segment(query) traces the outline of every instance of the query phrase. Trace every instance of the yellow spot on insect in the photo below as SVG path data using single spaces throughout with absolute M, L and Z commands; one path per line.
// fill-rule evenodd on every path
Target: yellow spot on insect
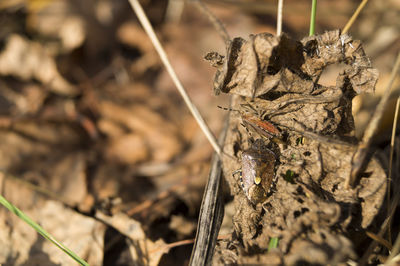
M 261 183 L 261 177 L 258 176 L 254 178 L 255 185 L 256 183 L 257 185 Z
M 304 137 L 300 137 L 296 139 L 296 143 L 297 147 L 299 145 L 304 145 L 305 143 L 305 138 Z

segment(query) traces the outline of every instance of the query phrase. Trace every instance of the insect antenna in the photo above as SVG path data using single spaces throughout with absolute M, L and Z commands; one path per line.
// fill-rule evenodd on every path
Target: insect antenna
M 223 110 L 228 111 L 234 111 L 240 113 L 240 111 L 235 109 L 224 107 L 217 105 L 217 107 Z

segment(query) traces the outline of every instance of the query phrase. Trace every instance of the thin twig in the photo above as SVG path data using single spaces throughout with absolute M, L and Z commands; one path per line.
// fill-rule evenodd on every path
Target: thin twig
M 400 104 L 400 97 L 397 98 L 396 107 L 392 129 L 392 133 L 390 146 L 389 167 L 388 177 L 387 182 L 387 211 L 389 215 L 390 209 L 390 198 L 392 174 L 393 160 L 394 148 L 396 133 L 398 116 L 399 112 Z M 392 243 L 391 234 L 391 223 L 389 223 L 388 232 L 388 240 L 390 244 Z
M 360 4 L 357 9 L 352 16 L 345 26 L 342 31 L 342 35 L 343 34 L 347 33 L 350 28 L 354 22 L 357 18 L 361 11 L 364 7 L 367 4 L 368 0 L 363 0 Z
M 277 17 L 277 31 L 276 35 L 279 36 L 281 35 L 282 31 L 282 22 L 283 6 L 283 0 L 278 0 L 278 4 Z
M 191 2 L 202 12 L 213 25 L 216 30 L 221 37 L 224 41 L 226 45 L 230 42 L 230 37 L 227 31 L 220 20 L 213 14 L 201 0 L 192 0 Z
M 193 244 L 195 241 L 195 239 L 185 239 L 187 240 L 183 240 L 171 243 L 165 244 L 165 246 L 154 249 L 149 251 L 150 254 L 154 253 L 159 252 L 160 248 L 166 250 L 166 252 L 173 248 L 185 245 Z M 230 235 L 219 235 L 217 239 L 220 240 L 226 239 L 230 237 Z
M 350 175 L 346 180 L 345 187 L 347 190 L 351 186 L 353 186 L 357 177 L 361 171 L 364 165 L 367 154 L 372 141 L 372 139 L 376 132 L 388 102 L 391 92 L 391 88 L 396 77 L 400 64 L 400 53 L 399 53 L 395 62 L 395 64 L 391 74 L 390 80 L 385 89 L 385 91 L 365 131 L 363 138 L 361 142 L 358 146 L 357 150 L 354 155 L 352 161 L 352 169 Z
M 216 138 L 211 131 L 202 117 L 198 110 L 192 102 L 186 91 L 181 83 L 169 61 L 169 60 L 150 23 L 145 13 L 138 0 L 129 0 L 129 1 L 141 24 L 151 40 L 163 63 L 167 71 L 171 77 L 175 85 L 198 124 L 217 154 L 220 156 L 221 154 L 221 149 L 217 142 Z

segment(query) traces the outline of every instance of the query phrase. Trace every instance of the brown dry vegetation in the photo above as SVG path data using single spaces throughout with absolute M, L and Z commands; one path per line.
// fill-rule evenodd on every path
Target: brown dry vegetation
M 224 150 L 229 156 L 223 157 L 225 214 L 213 260 L 214 264 L 343 264 L 352 261 L 374 264 L 384 263 L 388 255 L 388 240 L 395 240 L 399 231 L 399 213 L 395 205 L 390 235 L 377 236 L 384 220 L 388 217 L 386 197 L 390 135 L 395 102 L 400 93 L 399 81 L 394 83 L 393 92 L 371 150 L 366 167 L 353 188 L 347 189 L 344 184 L 350 174 L 352 156 L 387 82 L 400 46 L 400 1 L 370 1 L 346 37 L 338 35 L 357 6 L 358 1 L 320 1 L 317 14 L 316 36 L 308 37 L 310 1 L 284 1 L 283 37 L 268 35 L 275 33 L 276 1 L 213 1 L 205 2 L 226 27 L 234 41 L 229 50 L 205 17 L 188 2 L 180 12 L 179 1 L 149 1 L 141 1 L 178 75 L 213 132 L 217 135 L 222 129 L 228 112 L 216 106 L 228 107 L 232 94 L 232 110 Z M 209 171 L 212 149 L 178 94 L 147 36 L 142 29 L 127 1 L 97 0 L 7 1 L 0 1 L 0 186 L 2 195 L 92 265 L 187 265 L 189 261 L 204 189 Z M 0 263 L 4 265 L 72 265 L 72 260 L 5 208 L 0 207 Z M 275 155 L 275 164 L 269 175 L 272 185 L 264 188 L 267 195 L 257 202 L 250 202 L 253 197 L 243 191 L 237 170 L 242 168 L 242 154 L 258 141 Z M 243 115 L 270 121 L 279 132 L 279 136 L 266 138 L 259 129 L 244 126 Z M 399 188 L 399 139 L 398 133 L 392 175 L 392 196 Z M 213 50 L 215 70 L 202 58 Z M 279 238 L 277 249 L 268 249 L 271 238 Z M 374 240 L 378 244 L 366 255 L 366 250 Z

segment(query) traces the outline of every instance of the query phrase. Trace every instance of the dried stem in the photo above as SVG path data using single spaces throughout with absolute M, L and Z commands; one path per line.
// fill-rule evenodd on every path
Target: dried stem
M 377 236 L 382 237 L 388 228 L 390 222 L 400 201 L 400 193 L 396 193 L 398 194 L 395 194 L 391 203 L 390 209 L 390 213 L 383 222 L 381 226 L 381 228 Z M 359 264 L 357 265 L 366 265 L 366 263 L 370 255 L 373 251 L 377 244 L 377 241 L 372 241 L 366 251 L 363 255 L 358 262 Z M 393 247 L 393 250 L 396 246 L 396 243 Z
M 343 34 L 347 33 L 350 28 L 354 22 L 357 18 L 361 11 L 364 7 L 367 4 L 368 0 L 363 0 L 360 4 L 357 9 L 352 16 L 345 26 L 342 31 L 342 35 Z
M 389 169 L 387 184 L 387 209 L 388 215 L 390 212 L 390 200 L 391 194 L 390 196 L 391 186 L 392 174 L 393 160 L 394 148 L 396 132 L 398 116 L 400 107 L 400 97 L 398 97 L 397 100 L 396 107 L 393 124 L 392 131 L 391 141 L 390 146 Z M 389 222 L 388 233 L 388 240 L 390 244 L 392 242 L 391 235 L 391 225 Z
M 167 244 L 165 246 L 158 248 L 149 251 L 150 254 L 154 253 L 159 252 L 160 249 L 164 249 L 167 253 L 170 249 L 177 247 L 185 245 L 193 244 L 195 241 L 195 239 L 185 239 L 187 240 L 183 240 Z M 218 240 L 221 240 L 229 238 L 230 235 L 219 235 L 218 238 Z
M 185 3 L 185 1 L 183 0 L 169 0 L 168 3 L 166 11 L 166 21 L 176 23 L 180 21 L 183 11 Z
M 283 5 L 283 0 L 278 0 L 278 4 L 277 17 L 277 30 L 276 35 L 279 36 L 281 35 L 282 31 L 282 21 Z
M 351 173 L 345 184 L 345 188 L 348 189 L 349 187 L 354 185 L 356 179 L 364 166 L 365 160 L 367 156 L 368 150 L 371 144 L 373 136 L 374 136 L 377 130 L 382 117 L 386 106 L 391 92 L 391 88 L 396 77 L 400 64 L 400 53 L 399 53 L 396 60 L 394 67 L 391 74 L 390 80 L 386 87 L 385 91 L 365 131 L 363 138 L 356 151 L 353 157 L 352 164 L 352 168 Z
M 399 253 L 400 249 L 400 232 L 397 237 L 394 245 L 391 251 L 389 258 L 388 258 L 386 263 L 385 264 L 385 265 L 389 264 L 390 266 L 390 261 Z
M 227 31 L 220 20 L 213 14 L 201 0 L 192 0 L 191 2 L 202 12 L 213 25 L 216 30 L 221 37 L 224 41 L 226 45 L 230 42 L 230 37 Z
M 199 265 L 210 265 L 211 263 L 216 243 L 216 236 L 217 236 L 224 216 L 224 212 L 222 194 L 222 163 L 219 157 L 214 156 L 211 163 L 211 167 L 208 180 L 203 197 L 199 216 L 196 237 L 189 264 L 190 266 Z M 229 122 L 230 114 L 226 117 L 224 128 L 219 137 L 219 142 L 221 145 L 225 142 L 225 138 L 229 127 Z
M 222 152 L 220 147 L 217 143 L 216 139 L 204 120 L 198 110 L 192 102 L 170 63 L 168 58 L 151 25 L 145 13 L 138 0 L 129 0 L 129 1 L 141 24 L 151 40 L 163 63 L 167 71 L 171 77 L 175 85 L 198 124 L 217 154 L 221 155 Z

